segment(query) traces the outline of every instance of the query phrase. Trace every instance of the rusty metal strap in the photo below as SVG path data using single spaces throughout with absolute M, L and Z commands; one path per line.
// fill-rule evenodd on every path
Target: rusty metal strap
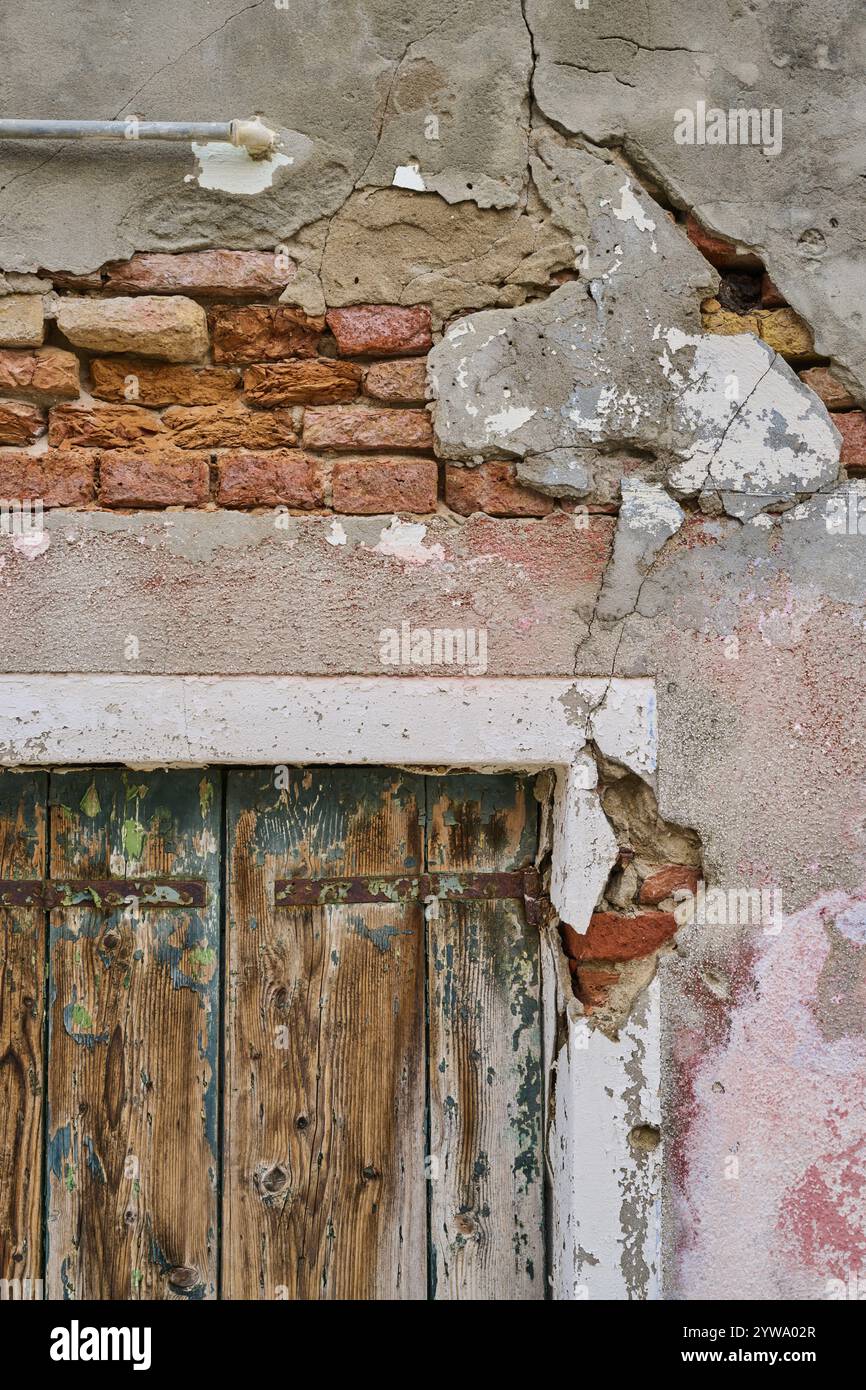
M 517 899 L 524 901 L 527 921 L 537 925 L 539 914 L 540 880 L 535 867 L 523 870 L 498 872 L 426 873 L 419 875 L 366 875 L 316 879 L 300 877 L 275 880 L 275 907 L 292 907 L 363 904 L 367 903 L 398 904 L 435 898 L 444 901 L 467 901 Z
M 85 879 L 64 881 L 0 879 L 0 907 L 24 907 L 45 910 L 77 906 L 87 906 L 93 909 L 109 911 L 129 907 L 203 907 L 207 901 L 207 883 L 203 880 L 184 880 L 172 878 L 114 879 L 100 880 Z

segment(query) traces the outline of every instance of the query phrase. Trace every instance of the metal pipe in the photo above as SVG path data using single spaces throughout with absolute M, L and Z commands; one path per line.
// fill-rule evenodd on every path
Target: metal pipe
M 185 142 L 223 141 L 244 148 L 252 157 L 262 157 L 270 152 L 276 144 L 276 133 L 257 118 L 222 122 L 176 122 L 146 121 L 131 116 L 124 120 L 97 121 L 0 119 L 0 139 L 138 140 L 163 140 Z

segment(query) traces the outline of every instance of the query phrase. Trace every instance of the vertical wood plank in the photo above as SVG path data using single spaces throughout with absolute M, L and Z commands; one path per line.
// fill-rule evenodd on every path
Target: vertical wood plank
M 543 1154 L 541 1126 L 541 1061 L 539 947 L 537 930 L 525 924 L 522 905 L 512 901 L 468 903 L 442 902 L 428 924 L 430 1133 L 433 1169 L 430 1196 L 431 1296 L 436 1299 L 531 1300 L 545 1297 Z M 530 778 L 469 774 L 428 780 L 428 865 L 432 871 L 511 870 L 531 865 L 536 849 L 537 810 Z
M 0 1279 L 9 1297 L 40 1297 L 43 1274 L 42 1233 L 42 1157 L 45 1066 L 43 1052 L 44 1021 L 45 915 L 40 909 L 0 908 Z M 45 873 L 47 776 L 43 773 L 0 770 L 0 879 L 42 879 Z
M 198 770 L 142 772 L 112 769 L 51 773 L 49 792 L 52 880 L 157 875 L 207 879 L 209 905 L 199 909 L 142 907 L 110 912 L 80 906 L 51 913 L 48 1163 L 48 1297 L 152 1300 L 214 1297 L 216 1292 L 218 1031 L 219 1027 L 221 774 Z
M 229 879 L 223 1297 L 252 1299 L 423 1299 L 426 1295 L 426 1201 L 424 1173 L 423 922 L 419 905 L 274 909 L 274 880 L 279 877 L 418 872 L 422 857 L 423 780 L 395 770 L 362 768 L 277 771 L 266 769 L 229 773 L 227 787 Z

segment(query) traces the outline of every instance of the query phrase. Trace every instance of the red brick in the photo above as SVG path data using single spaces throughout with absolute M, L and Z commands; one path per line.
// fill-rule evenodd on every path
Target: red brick
M 379 409 L 362 406 L 336 407 L 313 408 L 306 411 L 304 418 L 304 444 L 310 448 L 342 450 L 432 449 L 433 437 L 431 417 L 425 410 L 399 409 Z
M 591 966 L 578 966 L 577 962 L 570 960 L 569 965 L 571 973 L 574 994 L 582 1003 L 587 1014 L 593 1013 L 596 1009 L 604 1007 L 607 1002 L 610 990 L 619 980 L 618 971 L 607 968 L 599 968 Z
M 133 406 L 96 406 L 72 404 L 62 404 L 51 409 L 49 417 L 49 441 L 52 446 L 122 448 L 140 444 L 165 431 L 158 417 L 143 409 Z
M 107 506 L 150 508 L 174 505 L 198 506 L 207 501 L 209 496 L 209 462 L 207 454 L 194 454 L 178 450 L 162 449 L 144 454 L 137 454 L 132 451 L 109 451 L 102 454 L 100 468 L 100 501 Z
M 430 513 L 436 510 L 437 500 L 438 468 L 435 460 L 413 457 L 370 456 L 355 458 L 342 458 L 333 465 L 333 509 L 346 514 L 373 515 L 395 512 Z
M 0 400 L 0 444 L 25 445 L 32 443 L 45 431 L 46 424 L 44 412 L 32 404 L 21 401 Z
M 403 306 L 368 304 L 330 310 L 326 316 L 327 324 L 335 338 L 339 354 L 348 356 L 369 355 L 387 356 L 426 353 L 432 345 L 430 310 L 425 306 Z
M 39 271 L 40 276 L 46 277 L 51 280 L 55 289 L 63 289 L 78 292 L 84 292 L 101 289 L 103 285 L 102 275 L 99 270 L 90 273 L 80 274 L 69 273 L 61 271 L 49 271 L 44 269 Z
M 375 399 L 398 404 L 423 404 L 426 398 L 426 359 L 419 358 L 373 363 L 367 371 L 364 383 L 364 393 Z
M 686 231 L 690 240 L 711 264 L 720 269 L 733 269 L 754 270 L 763 269 L 761 259 L 751 252 L 738 253 L 736 244 L 722 237 L 706 231 L 690 213 L 686 220 Z
M 502 517 L 543 517 L 555 509 L 553 500 L 517 482 L 514 465 L 507 461 L 492 461 L 472 468 L 447 465 L 445 473 L 445 501 L 452 510 L 462 515 L 480 512 Z
M 204 449 L 225 447 L 232 448 L 265 449 L 295 444 L 297 440 L 292 413 L 288 411 L 263 412 L 251 410 L 241 402 L 227 402 L 212 406 L 192 407 L 172 407 L 165 411 L 162 418 L 171 433 L 173 443 L 182 448 Z
M 866 414 L 861 409 L 832 415 L 833 422 L 842 435 L 841 464 L 850 471 L 860 471 L 866 469 Z
M 49 347 L 28 351 L 0 350 L 0 392 L 25 396 L 31 399 L 45 401 L 63 398 L 76 399 L 79 393 L 79 362 L 73 354 L 57 348 Z
M 96 454 L 85 450 L 48 450 L 39 456 L 22 451 L 0 451 L 0 497 L 20 499 L 41 499 L 44 507 L 80 506 L 92 501 Z
M 799 372 L 800 379 L 817 394 L 829 411 L 846 411 L 855 408 L 856 402 L 845 387 L 836 378 L 828 368 L 816 367 Z
M 210 316 L 215 362 L 244 362 L 269 361 L 295 357 L 316 357 L 324 325 L 324 318 L 308 316 L 300 309 L 279 305 L 252 305 L 213 309 Z
M 204 367 L 148 362 L 134 358 L 93 358 L 90 363 L 93 395 L 100 399 L 116 402 L 130 402 L 145 406 L 186 405 L 208 405 L 239 396 L 240 378 L 237 369 L 226 367 Z
M 222 506 L 239 508 L 283 505 L 292 509 L 311 510 L 324 507 L 325 503 L 321 462 L 299 450 L 283 449 L 263 453 L 241 452 L 222 455 L 218 460 L 218 501 Z
M 240 298 L 279 294 L 296 274 L 295 266 L 290 262 L 288 269 L 277 270 L 275 254 L 271 252 L 214 249 L 187 253 L 137 253 L 129 260 L 109 263 L 105 268 L 107 274 L 106 287 L 114 293 L 185 293 L 195 295 Z
M 762 276 L 761 285 L 761 303 L 764 308 L 774 308 L 787 307 L 787 301 L 785 297 L 765 271 Z
M 639 900 L 641 904 L 655 907 L 663 900 L 670 897 L 678 890 L 686 890 L 693 894 L 697 894 L 698 878 L 698 871 L 690 867 L 681 865 L 669 865 L 648 876 L 642 883 L 639 894 Z
M 655 950 L 677 931 L 677 923 L 673 914 L 665 912 L 647 912 L 633 916 L 610 912 L 599 912 L 592 915 L 587 933 L 582 936 L 566 923 L 559 924 L 565 952 L 574 960 L 625 961 L 642 957 Z
M 307 359 L 251 366 L 244 373 L 244 395 L 246 399 L 263 406 L 299 403 L 331 403 L 355 399 L 360 390 L 361 368 L 354 364 L 329 358 Z

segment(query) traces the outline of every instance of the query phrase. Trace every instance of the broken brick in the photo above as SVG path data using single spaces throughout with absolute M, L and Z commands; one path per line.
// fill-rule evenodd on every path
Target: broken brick
M 352 356 L 367 355 L 384 356 L 426 353 L 432 345 L 430 308 L 418 305 L 408 307 L 392 305 L 367 304 L 331 310 L 326 315 L 327 324 L 336 341 L 338 352 L 342 355 Z
M 38 456 L 24 451 L 0 451 L 0 496 L 7 498 L 41 500 L 43 507 L 81 506 L 90 502 L 93 496 L 96 454 L 85 450 L 49 449 Z
M 0 392 L 22 395 L 35 400 L 48 401 L 63 398 L 76 399 L 79 393 L 79 363 L 74 354 L 54 347 L 41 347 L 31 351 L 0 350 Z
M 51 410 L 49 416 L 49 442 L 52 446 L 122 448 L 138 444 L 164 431 L 160 418 L 137 406 L 92 406 L 84 404 L 60 404 Z
M 761 276 L 761 303 L 764 308 L 776 308 L 787 307 L 787 300 L 766 272 Z
M 358 458 L 342 458 L 333 465 L 333 507 L 335 511 L 348 514 L 373 515 L 395 512 L 430 513 L 436 511 L 438 484 L 438 468 L 435 460 L 415 457 L 370 456 Z
M 263 412 L 251 410 L 241 402 L 227 402 L 212 406 L 192 407 L 171 407 L 165 411 L 162 418 L 166 427 L 172 432 L 172 442 L 182 448 L 203 449 L 226 447 L 264 449 L 296 444 L 297 440 L 292 413 L 288 411 Z
M 686 220 L 686 231 L 689 239 L 711 264 L 720 269 L 763 270 L 762 262 L 757 255 L 746 248 L 740 249 L 737 244 L 723 237 L 705 230 L 690 213 Z
M 211 311 L 210 320 L 212 328 L 214 358 L 216 362 L 244 362 L 269 361 L 293 357 L 316 357 L 324 325 L 324 318 L 307 316 L 301 309 L 280 305 L 250 305 L 217 308 Z
M 0 444 L 25 445 L 33 443 L 45 430 L 45 416 L 43 411 L 31 404 L 20 401 L 0 400 Z
M 552 499 L 516 481 L 515 465 L 508 461 L 491 461 L 472 468 L 447 465 L 445 472 L 445 502 L 452 510 L 464 516 L 479 512 L 502 517 L 544 517 L 554 510 L 554 503 Z
M 343 450 L 433 449 L 433 436 L 431 417 L 425 410 L 399 409 L 379 409 L 362 406 L 311 408 L 304 413 L 304 444 L 311 448 Z
M 186 405 L 210 405 L 238 396 L 240 378 L 236 369 L 227 367 L 205 367 L 149 362 L 133 358 L 93 358 L 90 364 L 93 394 L 100 399 L 116 402 L 133 402 L 145 406 Z
M 698 879 L 698 871 L 688 866 L 680 865 L 669 865 L 650 875 L 643 881 L 639 893 L 639 902 L 644 905 L 655 906 L 678 891 L 685 890 L 693 895 L 697 893 Z
M 367 371 L 364 382 L 365 394 L 375 399 L 396 404 L 423 404 L 426 398 L 426 360 L 421 357 L 372 364 Z
M 860 409 L 832 416 L 833 422 L 842 436 L 840 463 L 848 470 L 857 472 L 866 470 L 866 414 Z
M 105 268 L 107 273 L 106 288 L 116 293 L 186 294 L 232 298 L 267 296 L 280 293 L 297 272 L 293 263 L 283 269 L 277 269 L 277 257 L 271 252 L 213 249 L 194 252 L 174 253 L 137 253 L 128 260 L 109 263 Z
M 298 403 L 331 403 L 352 400 L 360 393 L 361 368 L 354 364 L 327 358 L 306 359 L 250 366 L 244 373 L 244 397 L 256 404 L 263 406 Z
M 815 367 L 799 372 L 800 379 L 817 394 L 829 411 L 847 411 L 855 408 L 857 403 L 842 383 L 826 367 Z
M 207 454 L 195 454 L 177 450 L 162 449 L 156 451 L 138 454 L 133 451 L 109 451 L 102 454 L 100 466 L 100 501 L 107 506 L 150 508 L 177 505 L 197 506 L 207 501 L 209 496 L 209 462 Z
M 269 452 L 241 452 L 222 455 L 217 461 L 218 481 L 217 501 L 223 506 L 239 508 L 282 505 L 292 509 L 307 510 L 322 508 L 325 504 L 322 468 L 319 461 L 299 449 L 282 449 Z
M 204 309 L 193 300 L 180 296 L 142 296 L 99 299 L 90 297 L 66 297 L 59 300 L 57 312 L 57 328 L 75 345 L 99 352 L 127 353 L 162 358 L 174 362 L 200 361 L 208 349 L 207 321 Z
M 642 957 L 651 953 L 674 935 L 679 926 L 673 913 L 653 911 L 630 916 L 611 912 L 597 912 L 592 915 L 586 935 L 581 935 L 564 922 L 559 925 L 565 952 L 573 960 L 625 961 Z

